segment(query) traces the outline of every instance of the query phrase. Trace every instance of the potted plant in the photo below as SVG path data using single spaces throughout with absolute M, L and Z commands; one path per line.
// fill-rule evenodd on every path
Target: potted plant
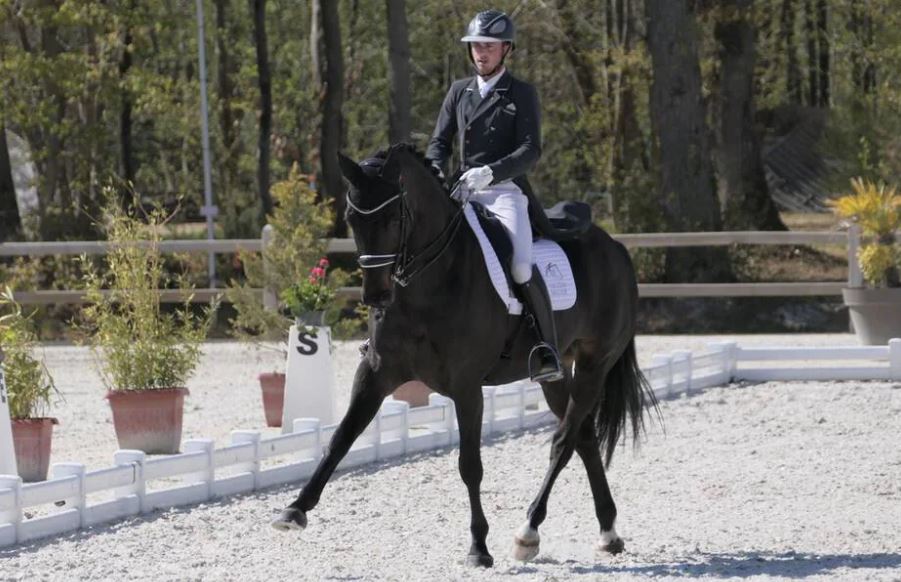
M 82 312 L 81 328 L 95 355 L 101 376 L 108 391 L 106 396 L 112 409 L 114 426 L 120 447 L 154 453 L 177 453 L 180 447 L 184 399 L 188 392 L 186 382 L 196 368 L 201 355 L 201 348 L 217 306 L 215 302 L 197 313 L 192 310 L 190 292 L 193 288 L 184 276 L 173 276 L 167 272 L 159 249 L 163 228 L 169 218 L 159 209 L 144 212 L 135 198 L 135 214 L 129 214 L 122 210 L 113 190 L 108 188 L 103 213 L 103 226 L 107 232 L 110 245 L 106 257 L 106 269 L 102 271 L 86 258 L 82 257 L 88 305 Z M 169 286 L 185 290 L 185 302 L 173 311 L 165 311 L 161 305 L 161 290 Z
M 313 326 L 320 326 L 325 325 L 325 313 L 335 299 L 335 292 L 329 285 L 327 273 L 330 261 L 323 257 L 310 269 L 308 277 L 297 282 L 282 291 L 281 298 L 298 325 Z
M 3 365 L 8 393 L 8 403 L 11 421 L 16 462 L 19 474 L 25 482 L 43 481 L 47 478 L 51 448 L 53 425 L 57 424 L 57 419 L 46 416 L 52 395 L 57 392 L 54 381 L 44 364 L 34 356 L 37 339 L 31 327 L 29 318 L 23 314 L 21 306 L 15 301 L 11 290 L 8 286 L 0 296 L 0 348 L 3 352 Z
M 307 179 L 295 166 L 291 170 L 287 179 L 273 184 L 271 191 L 275 207 L 267 218 L 268 224 L 264 232 L 264 245 L 261 253 L 239 253 L 245 277 L 243 281 L 232 280 L 226 293 L 227 299 L 233 304 L 236 315 L 230 322 L 237 338 L 252 343 L 259 348 L 276 350 L 282 355 L 281 361 L 286 362 L 288 333 L 294 318 L 287 310 L 283 298 L 288 289 L 298 282 L 307 281 L 311 275 L 307 270 L 309 265 L 324 255 L 334 216 L 329 201 L 318 199 Z M 259 377 L 268 427 L 281 426 L 283 396 L 285 382 L 284 363 L 277 368 L 260 374 Z M 338 315 L 333 311 L 324 317 Z M 339 281 L 343 275 L 334 273 Z
M 843 288 L 844 300 L 850 311 L 852 324 L 860 341 L 865 344 L 886 344 L 890 338 L 901 337 L 901 279 L 899 275 L 901 256 L 896 231 L 901 225 L 901 197 L 893 187 L 859 178 L 852 180 L 853 193 L 829 202 L 833 210 L 839 217 L 852 220 L 859 225 L 868 242 L 860 247 L 858 258 L 862 274 L 869 287 Z

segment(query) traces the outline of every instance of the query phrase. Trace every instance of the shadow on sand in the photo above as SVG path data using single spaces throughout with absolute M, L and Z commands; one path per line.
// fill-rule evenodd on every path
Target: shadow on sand
M 837 570 L 875 570 L 901 568 L 901 554 L 878 553 L 874 554 L 813 554 L 789 552 L 782 553 L 762 552 L 742 552 L 717 554 L 703 553 L 687 556 L 686 561 L 643 565 L 618 566 L 614 564 L 599 565 L 594 567 L 575 566 L 570 570 L 575 574 L 637 574 L 646 576 L 705 577 L 738 578 L 763 575 L 786 578 L 804 578 L 816 575 L 827 575 Z

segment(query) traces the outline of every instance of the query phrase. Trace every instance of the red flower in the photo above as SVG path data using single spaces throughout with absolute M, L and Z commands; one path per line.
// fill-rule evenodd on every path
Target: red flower
M 323 268 L 319 267 L 314 267 L 316 268 L 311 269 L 311 275 L 317 279 L 322 278 L 325 276 L 325 271 Z
M 319 267 L 324 268 L 324 269 L 328 267 L 330 263 L 325 257 L 321 258 L 318 264 Z

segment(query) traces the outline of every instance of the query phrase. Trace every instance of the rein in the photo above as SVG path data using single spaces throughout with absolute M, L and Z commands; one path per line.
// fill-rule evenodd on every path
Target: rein
M 401 205 L 401 240 L 398 252 L 389 254 L 375 254 L 359 255 L 358 262 L 362 269 L 373 269 L 395 265 L 391 278 L 402 287 L 408 286 L 410 282 L 438 260 L 449 248 L 462 222 L 465 204 L 461 206 L 435 239 L 428 243 L 424 248 L 414 252 L 409 251 L 409 235 L 412 231 L 407 222 L 412 223 L 412 216 L 406 203 L 406 190 L 402 191 L 372 209 L 363 209 L 354 204 L 348 196 L 347 203 L 352 210 L 363 215 L 372 215 L 386 208 L 392 203 L 399 200 Z M 416 262 L 425 262 L 417 266 Z

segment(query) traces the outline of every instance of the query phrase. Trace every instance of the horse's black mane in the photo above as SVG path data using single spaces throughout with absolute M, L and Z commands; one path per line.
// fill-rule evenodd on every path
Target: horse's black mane
M 430 160 L 411 143 L 400 142 L 387 149 L 381 149 L 371 155 L 370 159 L 386 160 L 390 153 L 397 151 L 404 151 L 409 153 L 431 172 L 434 178 L 446 189 L 446 185 L 439 172 L 439 169 L 433 164 L 432 160 Z

